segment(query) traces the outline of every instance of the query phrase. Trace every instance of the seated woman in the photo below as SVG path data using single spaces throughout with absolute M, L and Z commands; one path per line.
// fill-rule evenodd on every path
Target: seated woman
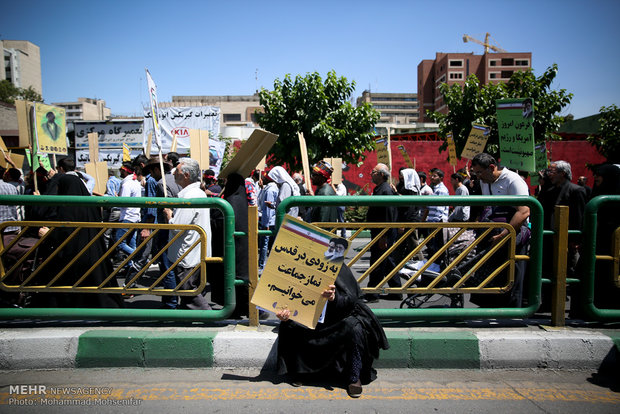
M 379 358 L 379 349 L 388 349 L 389 345 L 382 327 L 375 315 L 361 300 L 361 290 L 349 267 L 343 264 L 335 283 L 321 293 L 328 299 L 324 321 L 313 330 L 289 320 L 290 312 L 287 308 L 278 312 L 277 316 L 281 321 L 278 337 L 278 371 L 280 375 L 289 374 L 294 380 L 293 385 L 298 385 L 303 376 L 309 374 L 325 374 L 331 379 L 333 373 L 347 385 L 347 393 L 353 398 L 358 398 L 362 392 L 362 384 L 367 384 L 376 378 L 376 371 L 372 366 L 374 359 Z

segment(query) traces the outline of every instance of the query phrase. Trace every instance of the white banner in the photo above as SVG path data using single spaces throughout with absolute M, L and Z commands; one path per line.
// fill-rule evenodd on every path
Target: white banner
M 161 129 L 159 123 L 159 113 L 157 95 L 157 89 L 155 84 L 148 70 L 145 69 L 146 72 L 148 88 L 151 107 L 152 118 L 152 122 L 154 127 L 154 136 L 159 150 L 162 151 L 162 144 L 160 136 L 161 134 Z
M 106 161 L 109 169 L 118 169 L 121 167 L 123 160 L 123 154 L 122 149 L 103 149 L 99 148 L 99 161 Z M 85 164 L 90 162 L 90 155 L 88 149 L 84 150 L 80 150 L 76 149 L 75 153 L 76 159 L 76 168 L 84 168 Z M 133 159 L 143 153 L 143 149 L 131 149 L 131 158 Z
M 194 107 L 167 107 L 159 108 L 158 117 L 158 121 L 160 126 L 162 146 L 162 152 L 169 152 L 172 144 L 173 134 L 177 135 L 177 152 L 182 153 L 189 153 L 190 142 L 189 135 L 189 129 L 197 129 L 209 131 L 209 140 L 215 140 L 219 136 L 220 130 L 220 108 L 212 106 L 198 106 Z M 145 149 L 149 135 L 154 135 L 151 111 L 146 111 L 144 115 L 144 129 L 143 136 Z
M 88 133 L 98 133 L 99 148 L 116 148 L 122 151 L 122 144 L 125 143 L 132 148 L 143 148 L 143 120 L 138 121 L 120 121 L 108 122 L 104 121 L 96 122 L 87 122 L 75 121 L 74 124 L 76 150 L 81 149 L 89 149 L 88 137 Z

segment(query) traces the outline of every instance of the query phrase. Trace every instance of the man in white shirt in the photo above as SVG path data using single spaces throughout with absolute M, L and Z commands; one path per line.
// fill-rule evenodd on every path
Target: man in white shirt
M 529 192 L 527 184 L 520 175 L 504 167 L 500 167 L 494 157 L 485 153 L 480 153 L 473 158 L 471 171 L 481 182 L 482 195 L 515 195 L 528 196 Z M 531 212 L 528 206 L 497 206 L 490 209 L 491 213 L 488 219 L 492 221 L 509 223 L 515 229 L 517 236 L 515 254 L 521 255 L 526 254 L 529 243 L 530 233 L 526 223 Z M 475 302 L 482 306 L 493 307 L 497 306 L 504 307 L 521 307 L 524 284 L 524 278 L 527 262 L 520 260 L 515 262 L 515 279 L 513 288 L 505 295 L 479 295 L 487 296 L 486 300 Z M 506 228 L 499 233 L 491 237 L 490 242 L 493 246 L 510 233 Z M 503 302 L 492 301 L 498 298 Z M 474 300 L 474 295 L 472 295 L 472 303 Z
M 131 162 L 123 162 L 120 170 L 120 174 L 122 179 L 118 197 L 141 197 L 142 190 L 141 186 L 134 173 Z M 118 241 L 124 235 L 129 232 L 131 233 L 118 245 L 118 249 L 127 255 L 129 255 L 135 251 L 136 245 L 136 229 L 120 228 L 116 232 L 114 242 Z M 140 220 L 140 207 L 121 207 L 120 210 L 119 222 L 124 223 L 138 223 Z M 133 261 L 130 261 L 129 268 L 133 267 Z M 137 269 L 127 269 L 131 271 Z
M 199 239 L 199 233 L 194 230 L 170 230 L 169 236 L 171 241 L 179 232 L 184 233 L 168 248 L 167 255 L 172 264 L 188 252 L 174 269 L 176 278 L 178 284 L 201 263 L 201 247 L 199 243 L 193 249 L 189 250 Z M 205 192 L 200 188 L 201 172 L 198 162 L 190 158 L 181 158 L 174 172 L 175 182 L 183 188 L 178 194 L 178 198 L 190 199 L 195 198 L 207 198 Z M 207 240 L 206 246 L 207 256 L 211 256 L 211 247 L 210 242 L 211 238 L 210 213 L 208 208 L 176 208 L 173 210 L 163 209 L 169 224 L 194 224 L 199 226 L 205 231 Z M 196 296 L 181 296 L 180 309 L 200 309 L 207 310 L 211 308 L 203 294 L 199 292 Z M 180 290 L 196 290 L 200 284 L 200 269 L 198 269 L 181 285 Z

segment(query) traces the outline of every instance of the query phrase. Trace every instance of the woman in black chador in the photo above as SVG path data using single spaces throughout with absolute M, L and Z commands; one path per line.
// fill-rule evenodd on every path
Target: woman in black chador
M 280 375 L 289 374 L 293 380 L 293 385 L 297 385 L 308 374 L 318 374 L 330 382 L 335 380 L 347 384 L 347 393 L 355 399 L 362 394 L 362 384 L 368 384 L 376 378 L 376 371 L 372 366 L 374 360 L 378 358 L 380 349 L 388 349 L 389 345 L 383 329 L 375 315 L 361 300 L 361 291 L 351 271 L 346 265 L 343 264 L 335 283 L 322 293 L 328 299 L 324 322 L 318 323 L 315 331 L 289 320 L 290 312 L 287 308 L 276 313 L 281 321 L 278 338 L 278 370 Z

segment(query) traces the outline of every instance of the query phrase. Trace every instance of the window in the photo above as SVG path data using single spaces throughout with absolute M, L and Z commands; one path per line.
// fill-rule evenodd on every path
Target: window
M 514 59 L 512 58 L 505 58 L 501 59 L 501 65 L 504 66 L 513 66 L 514 64 Z
M 449 79 L 452 80 L 456 80 L 463 79 L 463 73 L 461 72 L 453 72 L 449 73 Z
M 241 114 L 224 114 L 224 122 L 230 122 L 237 121 L 241 121 Z
M 489 66 L 497 66 L 497 64 L 498 60 L 490 60 L 489 62 Z
M 449 62 L 449 66 L 452 67 L 462 67 L 463 65 L 463 60 L 450 60 Z
M 490 73 L 489 74 L 489 79 L 497 79 L 498 77 L 498 73 L 496 72 L 492 72 Z
M 529 66 L 529 61 L 527 60 L 515 60 L 515 66 Z
M 511 77 L 513 73 L 513 71 L 502 71 L 501 74 L 501 78 L 507 79 Z

